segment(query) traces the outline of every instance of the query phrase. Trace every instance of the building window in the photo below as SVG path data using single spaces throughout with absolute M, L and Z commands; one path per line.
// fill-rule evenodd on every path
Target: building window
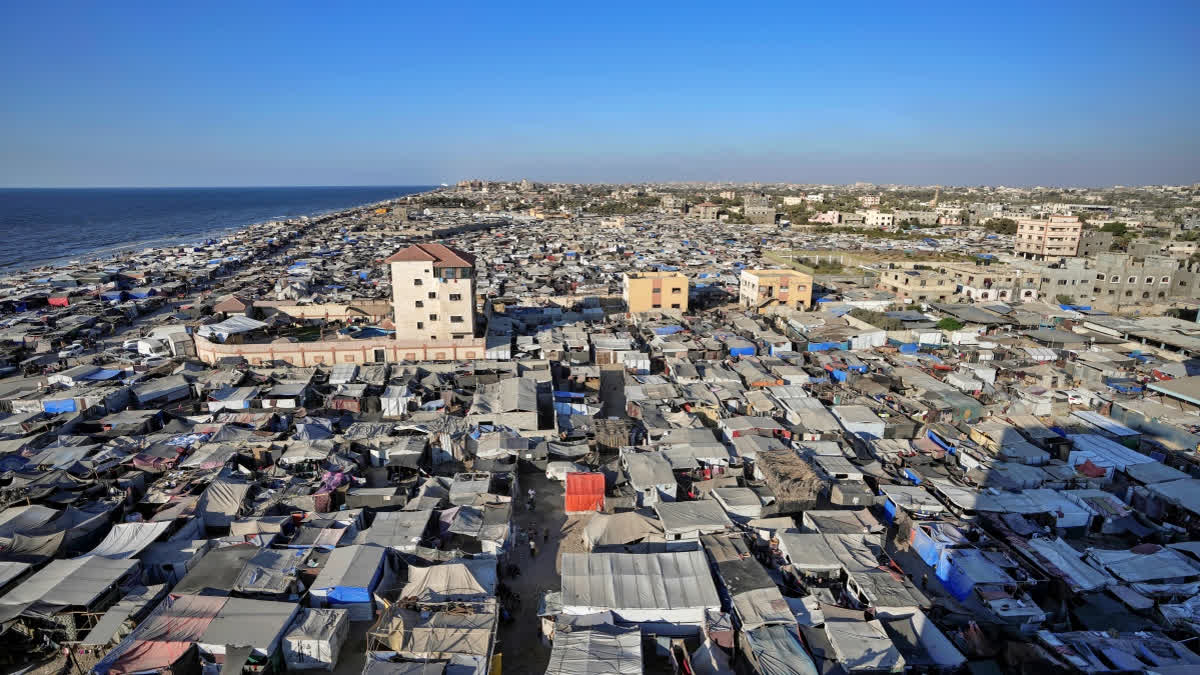
M 652 294 L 661 294 L 661 288 L 653 288 L 652 290 Z
M 671 306 L 671 308 L 676 309 L 680 309 L 681 307 L 680 303 L 673 303 Z
M 661 303 L 655 303 L 651 305 L 653 306 L 651 307 L 657 309 L 662 307 Z
M 461 294 L 450 294 L 449 296 L 449 300 L 452 301 L 460 301 L 462 298 Z
M 415 279 L 414 278 L 413 283 L 415 286 L 419 286 L 423 285 L 423 283 L 422 279 Z
M 681 294 L 682 290 L 679 288 L 673 288 L 672 290 L 672 294 Z
M 1153 277 L 1147 277 L 1145 281 L 1146 285 L 1151 285 L 1155 283 Z
M 459 315 L 452 315 L 450 318 L 451 323 L 462 323 L 463 321 L 463 317 Z
M 418 321 L 416 324 L 416 327 L 418 330 L 423 329 L 424 325 L 423 322 Z
M 432 321 L 437 321 L 438 319 L 438 315 L 436 314 L 430 314 L 429 316 L 429 320 Z
M 1161 278 L 1161 283 L 1165 284 L 1169 284 L 1170 279 L 1166 276 L 1165 276 Z
M 442 271 L 442 277 L 446 279 L 455 279 L 456 277 L 455 271 L 456 272 L 455 268 L 444 268 Z
M 1128 283 L 1133 284 L 1137 283 L 1136 282 L 1136 277 L 1132 276 L 1131 276 L 1129 277 L 1128 278 Z
M 422 300 L 418 300 L 416 301 L 415 302 L 415 307 L 420 308 L 424 307 L 424 304 Z
M 428 298 L 431 299 L 436 299 L 437 295 L 437 293 L 432 291 L 428 293 Z

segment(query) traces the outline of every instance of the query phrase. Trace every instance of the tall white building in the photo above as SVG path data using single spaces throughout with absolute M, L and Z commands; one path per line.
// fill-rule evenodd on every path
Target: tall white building
M 475 260 L 473 256 L 440 244 L 417 244 L 401 250 L 385 260 L 390 266 L 393 297 L 393 313 L 397 340 L 413 343 L 448 346 L 469 343 L 474 339 L 476 308 Z

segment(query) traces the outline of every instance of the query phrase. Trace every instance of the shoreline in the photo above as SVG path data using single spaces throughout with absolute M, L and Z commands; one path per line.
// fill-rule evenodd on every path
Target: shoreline
M 32 274 L 45 273 L 52 274 L 80 266 L 99 263 L 120 262 L 142 254 L 151 254 L 173 248 L 199 245 L 208 241 L 220 241 L 225 238 L 247 234 L 254 230 L 281 223 L 291 223 L 299 225 L 314 224 L 328 219 L 342 217 L 366 209 L 395 204 L 409 198 L 428 194 L 438 189 L 438 186 L 413 186 L 426 188 L 419 191 L 382 200 L 288 217 L 279 218 L 223 227 L 187 235 L 180 235 L 176 240 L 164 242 L 159 238 L 132 242 L 116 247 L 109 247 L 102 251 L 92 251 L 76 255 L 57 256 L 28 266 L 0 268 L 0 283 L 10 283 Z

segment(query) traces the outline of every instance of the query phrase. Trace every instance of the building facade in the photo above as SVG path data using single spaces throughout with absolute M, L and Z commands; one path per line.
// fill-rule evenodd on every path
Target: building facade
M 1081 235 L 1077 253 L 1078 257 L 1093 257 L 1101 253 L 1109 252 L 1112 247 L 1114 240 L 1114 235 L 1110 232 L 1102 232 L 1098 230 L 1091 230 Z
M 1126 253 L 1103 253 L 1096 256 L 1094 265 L 1095 283 L 1093 291 L 1097 300 L 1115 304 L 1124 304 L 1148 300 L 1153 301 L 1164 300 L 1173 294 L 1175 277 L 1179 270 L 1179 261 L 1171 257 L 1158 255 L 1138 258 Z
M 932 211 L 896 210 L 893 215 L 896 223 L 900 224 L 913 223 L 923 226 L 930 226 L 939 224 L 939 213 Z
M 1019 268 L 1000 265 L 947 264 L 942 269 L 954 278 L 960 295 L 971 300 L 981 301 L 1028 302 L 1037 300 L 1039 296 L 1040 277 L 1037 273 Z
M 776 209 L 768 206 L 755 206 L 753 207 L 746 207 L 744 211 L 746 218 L 750 223 L 757 224 L 771 224 L 775 222 L 776 218 Z
M 894 227 L 896 223 L 896 219 L 894 213 L 885 213 L 875 209 L 871 209 L 857 212 L 863 219 L 863 226 L 868 228 L 879 229 L 890 229 Z
M 385 260 L 390 266 L 393 297 L 393 321 L 395 325 L 395 339 L 406 342 L 446 345 L 464 344 L 473 340 L 475 331 L 476 295 L 475 261 L 473 256 L 440 244 L 415 244 L 399 251 Z
M 953 276 L 943 270 L 925 269 L 900 269 L 898 270 L 886 270 L 880 276 L 875 288 L 893 293 L 899 300 L 919 302 L 948 302 L 955 295 L 958 285 Z
M 1019 221 L 1015 242 L 1015 254 L 1030 259 L 1038 259 L 1076 256 L 1082 232 L 1082 226 L 1077 217 L 1056 215 L 1044 220 L 1036 219 L 1023 219 Z
M 636 313 L 668 309 L 686 312 L 688 308 L 689 279 L 680 272 L 636 272 L 622 274 L 622 295 L 629 312 Z
M 811 275 L 794 270 L 743 270 L 740 275 L 739 292 L 739 304 L 743 307 L 757 311 L 762 311 L 775 306 L 785 306 L 795 308 L 806 308 L 811 304 L 813 279 Z
M 692 212 L 696 217 L 702 220 L 709 220 L 714 221 L 718 219 L 719 211 L 720 208 L 717 204 L 709 202 L 703 202 L 693 207 Z

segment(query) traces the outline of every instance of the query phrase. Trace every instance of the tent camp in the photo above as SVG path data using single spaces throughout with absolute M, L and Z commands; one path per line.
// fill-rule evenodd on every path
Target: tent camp
M 438 660 L 462 657 L 487 658 L 490 654 L 496 626 L 496 608 L 493 600 L 484 604 L 472 605 L 475 611 L 469 612 L 467 607 L 460 606 L 451 611 L 436 610 L 416 611 L 390 605 L 369 634 L 369 644 L 387 651 L 391 651 L 406 659 L 423 659 Z
M 351 621 L 367 621 L 374 617 L 373 595 L 383 579 L 386 567 L 386 549 L 378 546 L 354 545 L 334 549 L 310 590 L 310 606 L 315 607 L 329 607 L 346 609 Z
M 102 595 L 135 569 L 138 564 L 136 560 L 115 560 L 94 556 L 84 556 L 79 558 L 54 560 L 0 598 L 0 620 L 6 621 L 21 615 L 49 617 L 68 607 L 88 608 Z
M 566 513 L 588 512 L 604 510 L 605 480 L 603 473 L 581 473 L 568 473 L 566 477 L 565 500 L 565 509 Z
M 400 597 L 404 599 L 414 599 L 424 602 L 472 601 L 481 600 L 493 594 L 497 579 L 494 559 L 460 559 L 429 567 L 409 567 L 409 582 L 402 589 Z
M 348 636 L 350 620 L 345 610 L 337 609 L 301 609 L 287 631 L 282 644 L 284 660 L 289 671 L 298 670 L 332 670 L 337 663 L 339 653 Z
M 196 641 L 202 654 L 217 656 L 225 656 L 227 661 L 234 655 L 227 653 L 227 647 L 237 647 L 250 648 L 250 656 L 269 657 L 279 648 L 284 633 L 300 609 L 298 605 L 291 603 L 235 598 L 229 597 Z

